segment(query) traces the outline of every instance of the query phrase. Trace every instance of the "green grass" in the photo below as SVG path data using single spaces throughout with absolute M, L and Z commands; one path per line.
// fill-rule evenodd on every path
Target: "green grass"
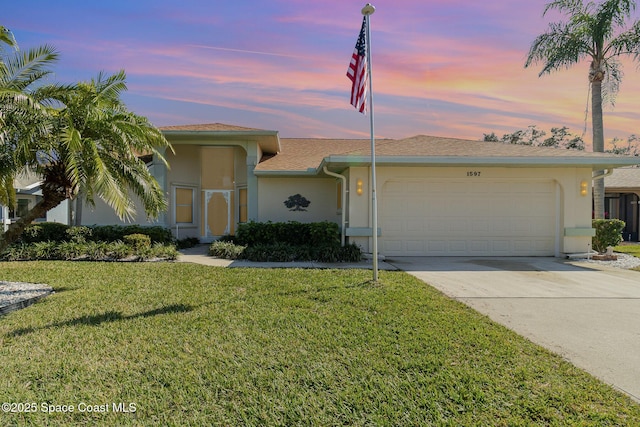
M 614 252 L 625 253 L 640 258 L 640 244 L 629 244 L 627 245 L 619 245 L 614 247 Z M 640 271 L 640 267 L 636 267 L 631 270 Z
M 0 413 L 2 424 L 15 425 L 329 425 L 569 426 L 640 425 L 640 405 L 561 359 L 402 272 L 380 272 L 381 284 L 368 284 L 369 270 L 227 269 L 180 263 L 139 264 L 74 262 L 1 263 L 2 280 L 47 282 L 57 291 L 34 305 L 0 318 L 0 401 L 37 403 L 39 412 L 31 414 Z M 47 414 L 41 411 L 43 404 L 74 405 L 76 412 Z M 107 413 L 79 413 L 79 403 L 110 406 Z M 113 403 L 135 404 L 135 413 L 113 413 Z
M 617 252 L 629 254 L 638 257 L 640 257 L 640 244 L 630 244 L 628 245 L 619 245 L 614 247 L 614 251 Z

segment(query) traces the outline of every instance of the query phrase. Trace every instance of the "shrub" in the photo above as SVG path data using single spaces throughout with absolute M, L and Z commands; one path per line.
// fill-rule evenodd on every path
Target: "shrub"
M 31 243 L 51 241 L 60 242 L 68 240 L 68 236 L 66 232 L 69 226 L 61 223 L 49 222 L 42 222 L 28 225 L 22 233 L 21 240 L 25 243 Z
M 340 246 L 340 230 L 338 224 L 330 222 L 319 222 L 317 223 L 311 223 L 307 225 L 309 232 L 309 240 L 308 244 L 315 246 L 327 245 L 334 246 Z
M 238 242 L 238 240 L 236 236 L 232 235 L 223 235 L 225 236 L 221 236 L 217 241 L 222 242 L 227 242 L 237 244 Z
M 92 240 L 99 241 L 114 242 L 120 240 L 124 240 L 124 236 L 132 234 L 143 234 L 149 236 L 152 243 L 157 243 L 170 244 L 174 240 L 170 230 L 167 228 L 159 226 L 124 225 L 105 225 L 103 226 L 92 226 Z
M 258 245 L 266 245 L 279 243 L 293 245 L 310 245 L 314 246 L 339 245 L 340 241 L 339 227 L 336 223 L 330 222 L 302 223 L 293 221 L 276 223 L 268 222 L 260 223 L 251 221 L 247 223 L 239 224 L 235 239 L 238 244 L 251 246 Z
M 57 250 L 58 242 L 47 241 L 45 242 L 39 242 L 32 244 L 31 251 L 31 257 L 35 259 L 46 260 L 57 259 Z
M 99 261 L 109 259 L 109 242 L 87 242 L 84 244 L 82 244 L 84 253 L 90 260 Z
M 211 244 L 209 248 L 208 255 L 216 257 L 226 259 L 237 259 L 242 257 L 245 250 L 246 246 L 237 245 L 231 242 L 217 241 Z
M 133 251 L 138 251 L 146 249 L 151 247 L 151 239 L 148 235 L 137 233 L 133 234 L 130 234 L 123 237 L 124 243 L 132 247 Z
M 303 261 L 332 262 L 356 262 L 361 260 L 362 256 L 361 248 L 354 244 L 347 245 L 343 247 L 339 245 L 328 245 L 317 247 L 309 245 L 299 245 L 297 246 L 277 243 L 275 244 L 262 244 L 246 247 L 239 258 L 241 258 L 256 262 L 280 262 Z
M 298 260 L 296 254 L 297 249 L 296 247 L 281 243 L 274 244 L 260 244 L 247 247 L 243 254 L 243 258 L 255 262 L 289 262 Z
M 25 243 L 19 242 L 20 243 L 15 243 L 8 248 L 2 255 L 2 259 L 8 261 L 19 261 L 31 259 L 29 257 L 29 246 L 31 245 Z
M 59 259 L 66 260 L 73 260 L 79 258 L 85 254 L 85 243 L 69 242 L 62 242 L 58 244 L 57 253 Z
M 25 243 L 31 243 L 51 241 L 57 242 L 72 241 L 80 242 L 84 240 L 88 241 L 103 242 L 110 242 L 123 241 L 124 236 L 132 234 L 143 234 L 149 236 L 151 243 L 158 243 L 169 244 L 173 242 L 173 237 L 169 229 L 161 226 L 122 225 L 86 226 L 69 226 L 61 223 L 45 222 L 28 225 L 21 237 L 21 241 Z
M 113 242 L 76 242 L 72 241 L 58 242 L 47 241 L 49 242 L 23 243 L 18 243 L 10 246 L 0 259 L 11 261 L 42 260 L 90 260 L 94 261 L 121 260 L 134 255 L 139 260 L 158 258 L 169 260 L 176 260 L 178 253 L 174 245 L 166 245 L 159 243 L 153 245 L 143 246 L 137 249 L 121 241 Z
M 121 241 L 118 241 L 109 243 L 109 256 L 113 258 L 118 260 L 126 258 L 133 254 L 134 252 L 133 248 L 125 243 Z
M 155 243 L 151 248 L 151 255 L 156 258 L 160 258 L 169 260 L 173 260 L 177 259 L 179 253 L 174 245 L 170 244 L 169 245 L 160 243 Z
M 591 222 L 594 229 L 595 227 L 596 233 L 592 240 L 592 245 L 593 249 L 601 253 L 605 252 L 608 246 L 615 246 L 622 241 L 622 231 L 626 225 L 624 221 L 617 219 L 595 219 Z
M 188 237 L 176 241 L 175 243 L 177 248 L 180 249 L 184 249 L 193 247 L 199 244 L 200 243 L 198 238 L 194 237 Z
M 343 248 L 340 244 L 340 234 L 338 224 L 331 222 L 302 223 L 291 221 L 277 223 L 267 222 L 263 223 L 251 222 L 240 224 L 235 237 L 225 237 L 224 241 L 246 247 L 238 257 L 258 262 L 318 261 L 323 262 L 350 262 L 359 261 L 362 256 L 360 248 L 355 245 L 348 245 Z M 216 256 L 227 258 L 228 249 L 222 246 L 216 246 Z
M 88 227 L 84 226 L 74 226 L 67 229 L 65 233 L 69 238 L 70 241 L 78 243 L 83 243 L 87 241 L 87 238 L 92 236 L 92 229 Z

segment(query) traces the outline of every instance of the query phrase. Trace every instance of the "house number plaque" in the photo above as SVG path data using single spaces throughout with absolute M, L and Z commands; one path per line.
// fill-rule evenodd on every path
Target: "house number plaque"
M 480 177 L 481 175 L 481 171 L 467 171 L 466 176 L 469 177 Z

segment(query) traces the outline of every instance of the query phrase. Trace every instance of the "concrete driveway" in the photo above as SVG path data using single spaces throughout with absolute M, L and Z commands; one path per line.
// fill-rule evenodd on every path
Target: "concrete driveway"
M 466 304 L 532 341 L 562 356 L 570 362 L 629 395 L 636 401 L 640 401 L 640 272 L 620 269 L 585 262 L 567 261 L 555 258 L 458 258 L 399 257 L 385 260 L 390 264 L 415 276 L 449 296 Z

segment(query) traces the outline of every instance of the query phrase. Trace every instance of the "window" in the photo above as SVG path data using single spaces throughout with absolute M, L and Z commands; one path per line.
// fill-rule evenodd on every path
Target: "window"
M 10 209 L 9 216 L 11 218 L 18 219 L 25 216 L 29 211 L 29 200 L 27 199 L 19 199 L 18 198 L 17 203 L 15 210 L 14 209 Z
M 239 204 L 238 202 L 239 210 L 239 223 L 246 223 L 248 219 L 248 211 L 247 192 L 247 188 L 238 188 L 239 200 Z
M 175 187 L 175 224 L 194 224 L 194 189 L 186 187 Z

